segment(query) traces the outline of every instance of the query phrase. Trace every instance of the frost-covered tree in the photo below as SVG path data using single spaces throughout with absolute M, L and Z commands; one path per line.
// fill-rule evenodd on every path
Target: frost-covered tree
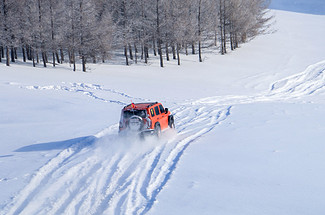
M 86 71 L 86 62 L 91 61 L 95 64 L 99 59 L 105 61 L 112 52 L 123 53 L 127 65 L 142 59 L 147 63 L 150 54 L 159 55 L 160 65 L 164 66 L 163 55 L 167 61 L 171 59 L 170 54 L 180 65 L 180 52 L 188 53 L 188 47 L 192 48 L 192 54 L 198 54 L 200 63 L 202 59 L 202 49 L 213 46 L 220 48 L 221 54 L 226 54 L 229 47 L 233 50 L 239 47 L 240 43 L 246 42 L 263 32 L 268 26 L 268 22 L 271 17 L 266 17 L 268 0 L 138 0 L 22 0 L 18 1 L 10 0 L 0 0 L 0 61 L 5 57 L 7 66 L 17 58 L 17 50 L 22 53 L 23 61 L 32 60 L 35 67 L 40 62 L 46 67 L 49 61 L 55 66 L 56 62 L 62 63 L 66 56 L 76 71 L 76 63 L 81 62 L 83 71 Z
M 17 29 L 17 21 L 16 19 L 18 14 L 17 13 L 17 2 L 13 0 L 1 0 L 0 11 L 1 24 L 0 25 L 1 29 L 0 30 L 0 36 L 1 58 L 5 56 L 6 58 L 6 65 L 9 66 L 11 60 L 11 62 L 15 62 L 16 56 L 16 48 L 18 44 L 17 39 L 17 35 L 16 37 L 15 32 Z
M 76 71 L 76 56 L 78 56 L 82 64 L 82 71 L 86 72 L 86 63 L 88 59 L 92 59 L 94 63 L 98 57 L 100 57 L 105 60 L 107 53 L 110 49 L 112 29 L 111 23 L 111 18 L 107 10 L 102 8 L 98 5 L 100 2 L 95 3 L 93 0 L 73 0 L 69 1 L 66 1 L 66 9 L 67 11 L 65 19 L 68 27 L 64 27 L 63 32 L 67 39 L 62 41 L 62 44 L 68 48 L 69 57 L 70 61 L 73 65 L 73 70 Z

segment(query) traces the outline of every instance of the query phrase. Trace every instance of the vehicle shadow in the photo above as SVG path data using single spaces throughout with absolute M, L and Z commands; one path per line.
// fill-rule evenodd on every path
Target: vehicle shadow
M 85 137 L 80 137 L 67 140 L 50 142 L 37 144 L 34 144 L 22 147 L 15 150 L 14 152 L 26 152 L 43 151 L 47 151 L 64 149 L 72 147 L 76 147 L 81 148 L 89 146 L 93 144 L 97 138 L 94 136 L 83 136 Z
M 11 154 L 8 155 L 0 155 L 0 158 L 5 158 L 15 156 Z

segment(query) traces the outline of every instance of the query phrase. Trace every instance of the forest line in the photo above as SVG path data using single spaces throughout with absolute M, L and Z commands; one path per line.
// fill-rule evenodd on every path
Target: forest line
M 4 61 L 8 66 L 17 60 L 17 52 L 21 53 L 23 61 L 32 61 L 34 67 L 41 62 L 45 68 L 50 62 L 54 66 L 58 63 L 68 62 L 73 65 L 73 70 L 76 71 L 76 62 L 82 62 L 82 70 L 86 73 L 86 62 L 95 62 L 108 60 L 113 51 L 123 51 L 126 65 L 130 65 L 131 61 L 136 63 L 141 59 L 144 63 L 148 63 L 149 53 L 160 57 L 160 66 L 164 67 L 164 60 L 176 59 L 180 66 L 180 53 L 197 54 L 198 60 L 202 63 L 202 49 L 214 46 L 219 49 L 221 54 L 226 54 L 228 48 L 232 50 L 238 48 L 240 43 L 244 43 L 264 32 L 268 27 L 268 21 L 273 18 L 267 15 L 268 0 L 18 0 L 1 0 L 0 15 L 1 19 L 0 26 L 0 62 Z

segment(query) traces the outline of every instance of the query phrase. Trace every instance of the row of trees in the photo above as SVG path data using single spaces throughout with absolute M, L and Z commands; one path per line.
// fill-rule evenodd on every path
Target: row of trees
M 221 54 L 225 54 L 228 48 L 235 49 L 243 43 L 264 31 L 270 18 L 265 17 L 267 5 L 267 0 L 18 0 L 0 0 L 0 61 L 5 60 L 8 66 L 17 59 L 17 52 L 22 53 L 23 61 L 31 60 L 34 66 L 38 63 L 42 62 L 45 68 L 50 61 L 54 65 L 68 60 L 73 66 L 73 70 L 76 70 L 76 62 L 81 61 L 83 70 L 86 71 L 86 62 L 90 60 L 94 63 L 99 60 L 104 61 L 113 53 L 122 51 L 127 65 L 132 61 L 137 63 L 140 58 L 147 64 L 150 52 L 159 56 L 161 66 L 164 67 L 164 60 L 177 59 L 180 65 L 180 52 L 197 54 L 202 62 L 202 49 L 213 45 L 220 48 Z

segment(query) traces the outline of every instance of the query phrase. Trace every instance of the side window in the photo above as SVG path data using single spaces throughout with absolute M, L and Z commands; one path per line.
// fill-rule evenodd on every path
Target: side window
M 162 105 L 161 104 L 159 105 L 160 113 L 164 113 L 165 111 Z
M 153 117 L 155 115 L 154 112 L 153 108 L 151 108 L 150 111 L 151 117 Z
M 161 114 L 159 112 L 158 106 L 153 107 L 155 108 L 155 114 L 157 115 Z

